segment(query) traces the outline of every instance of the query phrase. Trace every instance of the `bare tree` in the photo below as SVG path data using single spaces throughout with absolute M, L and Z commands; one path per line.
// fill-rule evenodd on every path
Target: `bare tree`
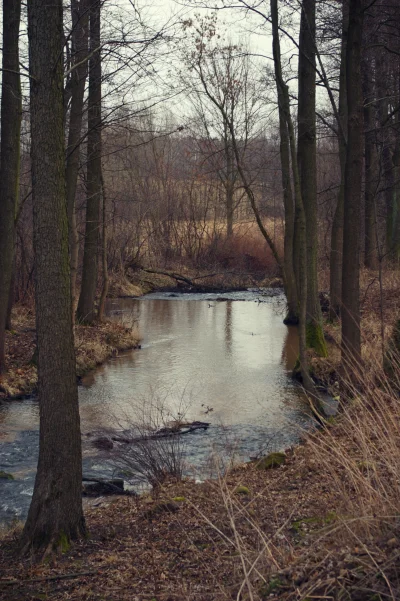
M 63 13 L 61 0 L 55 0 L 50 4 L 45 0 L 30 0 L 28 7 L 28 28 L 30 61 L 32 161 L 35 269 L 36 322 L 39 368 L 39 381 L 40 437 L 38 466 L 32 500 L 22 536 L 22 550 L 26 552 L 31 549 L 47 553 L 58 548 L 65 550 L 70 541 L 84 535 L 85 525 L 82 508 L 82 464 L 80 424 L 75 366 L 68 251 L 68 230 L 65 185 L 65 163 L 63 85 Z
M 303 0 L 302 4 L 299 43 L 298 94 L 298 133 L 297 156 L 302 197 L 307 225 L 307 319 L 306 329 L 307 339 L 307 346 L 312 347 L 319 355 L 326 356 L 327 352 L 322 325 L 322 315 L 319 300 L 317 262 L 318 258 L 317 185 L 316 150 L 316 77 L 315 0 Z
M 360 284 L 359 280 L 360 268 L 360 237 L 361 203 L 363 165 L 363 103 L 361 71 L 361 55 L 364 9 L 364 2 L 360 0 L 349 0 L 349 20 L 346 67 L 346 79 L 348 114 L 348 132 L 344 188 L 344 224 L 342 310 L 342 360 L 345 365 L 355 367 L 361 364 L 360 300 L 359 296 Z
M 13 266 L 15 231 L 15 220 L 19 187 L 20 159 L 20 142 L 21 114 L 22 110 L 19 56 L 19 36 L 21 5 L 21 0 L 3 0 L 3 39 L 2 72 L 1 125 L 1 154 L 0 177 L 0 373 L 6 369 L 5 360 L 5 332 L 9 310 L 9 301 Z
M 98 274 L 98 256 L 100 220 L 101 190 L 101 129 L 102 125 L 101 108 L 102 97 L 101 92 L 101 64 L 100 41 L 100 22 L 101 0 L 96 0 L 91 3 L 89 18 L 90 40 L 89 79 L 88 114 L 87 157 L 87 166 L 86 187 L 87 195 L 85 239 L 83 261 L 81 291 L 77 311 L 77 316 L 80 321 L 91 323 L 96 319 L 95 302 Z
M 75 202 L 80 160 L 79 162 L 82 137 L 82 125 L 84 109 L 84 98 L 87 73 L 88 43 L 88 29 L 90 0 L 71 0 L 71 12 L 72 20 L 71 43 L 70 74 L 66 87 L 71 97 L 67 148 L 66 169 L 66 187 L 69 229 L 69 238 L 71 273 L 71 289 L 73 313 L 75 309 L 76 293 L 76 281 L 78 266 L 79 242 L 76 220 Z

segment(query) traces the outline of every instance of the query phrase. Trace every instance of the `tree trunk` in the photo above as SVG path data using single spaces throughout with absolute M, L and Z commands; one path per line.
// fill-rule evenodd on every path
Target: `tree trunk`
M 301 193 L 300 179 L 298 170 L 294 129 L 290 111 L 289 90 L 282 76 L 277 0 L 270 0 L 273 41 L 273 51 L 275 75 L 279 100 L 282 104 L 281 108 L 287 125 L 292 165 L 295 205 L 295 225 L 298 244 L 298 260 L 299 272 L 297 277 L 298 285 L 297 293 L 299 304 L 299 357 L 301 373 L 305 389 L 314 394 L 314 387 L 309 373 L 306 346 L 306 321 L 307 299 L 307 258 L 306 235 L 306 224 L 305 213 Z
M 360 301 L 359 296 L 361 198 L 363 163 L 363 100 L 361 80 L 361 58 L 363 19 L 363 3 L 359 0 L 349 0 L 349 21 L 347 55 L 347 71 L 346 75 L 348 108 L 348 136 L 345 175 L 344 232 L 343 255 L 342 304 L 342 361 L 345 367 L 355 370 L 361 365 Z
M 365 152 L 365 244 L 364 263 L 365 267 L 376 270 L 379 264 L 379 256 L 377 242 L 377 227 L 375 215 L 375 205 L 378 187 L 378 157 L 376 145 L 376 134 L 375 103 L 376 99 L 372 75 L 372 65 L 366 56 L 362 62 L 362 81 L 364 104 L 363 114 L 364 116 L 364 128 L 365 132 L 364 136 Z
M 100 0 L 95 0 L 91 6 L 89 16 L 90 38 L 89 86 L 88 113 L 87 162 L 87 198 L 85 238 L 81 290 L 77 311 L 77 317 L 81 322 L 92 323 L 96 319 L 95 302 L 98 273 L 98 256 L 101 198 L 101 67 L 100 44 L 100 8 L 101 4 Z
M 301 189 L 301 195 L 305 213 L 307 232 L 307 321 L 306 325 L 307 345 L 312 348 L 321 356 L 327 356 L 327 351 L 323 333 L 322 316 L 319 299 L 317 262 L 318 258 L 317 179 L 316 152 L 316 91 L 315 28 L 315 0 L 303 0 L 302 6 L 299 43 L 298 112 L 298 138 L 297 157 Z
M 12 329 L 12 310 L 14 302 L 15 285 L 16 275 L 15 247 L 15 238 L 14 241 L 14 257 L 12 269 L 12 273 L 10 287 L 9 289 L 8 302 L 6 320 L 6 330 L 11 331 Z
M 102 263 L 103 283 L 98 312 L 98 321 L 104 321 L 105 304 L 108 292 L 109 284 L 107 253 L 107 227 L 106 210 L 107 206 L 105 188 L 103 173 L 101 172 L 102 200 Z
M 290 152 L 287 125 L 284 112 L 282 108 L 283 105 L 282 92 L 279 87 L 278 92 L 280 143 L 280 152 L 285 220 L 284 247 L 284 262 L 283 266 L 285 291 L 287 302 L 287 314 L 284 320 L 285 325 L 297 325 L 299 320 L 299 312 L 296 281 L 294 265 L 294 235 L 295 211 L 290 173 Z
M 86 531 L 82 508 L 82 464 L 80 424 L 76 378 L 70 290 L 70 275 L 68 255 L 68 230 L 65 187 L 65 155 L 63 113 L 63 23 L 62 0 L 31 0 L 28 4 L 28 22 L 31 98 L 31 136 L 33 218 L 35 269 L 36 324 L 39 368 L 38 380 L 40 423 L 39 459 L 32 500 L 22 536 L 22 552 L 36 549 L 48 553 L 57 548 L 66 549 L 70 541 L 79 537 Z
M 383 179 L 384 195 L 386 207 L 386 254 L 388 258 L 392 258 L 393 244 L 393 239 L 395 220 L 395 207 L 394 202 L 395 186 L 394 167 L 392 157 L 392 148 L 390 132 L 390 128 L 383 126 L 387 124 L 388 110 L 388 82 L 389 76 L 385 56 L 386 56 L 382 49 L 378 49 L 377 54 L 376 76 L 377 94 L 379 111 L 379 119 L 381 124 L 380 139 L 380 155 L 381 169 L 383 173 Z
M 71 106 L 70 110 L 66 165 L 66 189 L 68 213 L 71 280 L 72 310 L 74 315 L 76 300 L 76 283 L 78 264 L 79 240 L 76 223 L 75 202 L 79 165 L 85 84 L 87 75 L 87 63 L 85 59 L 88 55 L 88 22 L 89 0 L 71 0 L 72 26 L 71 40 L 72 46 L 72 70 L 70 78 Z
M 21 4 L 21 0 L 3 0 L 3 47 L 2 72 L 1 125 L 1 155 L 0 178 L 0 373 L 6 370 L 5 359 L 5 332 L 7 319 L 14 253 L 15 225 L 15 217 L 19 186 L 20 158 L 20 134 L 22 109 L 21 104 L 21 91 L 19 69 L 19 35 Z
M 225 124 L 225 134 L 224 138 L 226 166 L 226 183 L 225 187 L 226 197 L 227 232 L 227 239 L 231 238 L 233 234 L 234 204 L 234 189 L 235 185 L 234 168 L 234 160 L 232 144 L 228 129 Z
M 347 139 L 339 133 L 338 139 L 340 168 L 341 178 L 335 213 L 332 226 L 330 260 L 330 310 L 329 317 L 331 321 L 335 321 L 340 315 L 342 298 L 342 275 L 343 253 L 344 187 Z M 347 133 L 347 125 L 348 121 L 347 110 L 346 65 L 348 26 L 349 15 L 347 2 L 343 2 L 342 13 L 341 59 L 340 66 L 339 93 L 338 128 L 339 132 L 343 131 Z

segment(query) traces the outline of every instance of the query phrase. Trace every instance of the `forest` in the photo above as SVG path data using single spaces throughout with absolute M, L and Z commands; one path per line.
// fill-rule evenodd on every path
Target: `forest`
M 6 408 L 32 402 L 38 415 L 38 464 L 26 518 L 0 529 L 0 599 L 214 600 L 235 599 L 394 601 L 400 598 L 400 401 L 400 272 L 400 12 L 397 0 L 188 0 L 138 4 L 133 0 L 2 0 L 2 28 L 0 144 L 0 495 L 21 476 L 8 469 L 4 444 L 11 441 Z M 244 463 L 219 458 L 211 478 L 189 477 L 180 441 L 205 437 L 217 427 L 212 398 L 204 398 L 202 414 L 139 427 L 133 437 L 103 429 L 96 442 L 103 453 L 119 448 L 117 476 L 136 469 L 150 487 L 142 495 L 127 491 L 92 504 L 81 499 L 87 450 L 82 422 L 81 380 L 98 366 L 149 341 L 137 319 L 115 319 L 111 304 L 122 299 L 140 299 L 151 292 L 155 300 L 204 294 L 205 315 L 215 314 L 227 299 L 283 304 L 278 318 L 281 335 L 296 338 L 293 366 L 287 358 L 286 388 L 277 391 L 284 406 L 286 390 L 297 389 L 312 427 Z M 248 333 L 253 345 L 268 327 L 261 316 Z M 229 328 L 224 337 L 230 355 L 235 336 Z M 234 327 L 229 303 L 224 327 Z M 217 323 L 207 320 L 203 328 L 217 332 Z M 243 404 L 257 403 L 250 390 Z M 119 479 L 105 483 L 114 493 Z M 199 346 L 196 361 L 205 362 Z

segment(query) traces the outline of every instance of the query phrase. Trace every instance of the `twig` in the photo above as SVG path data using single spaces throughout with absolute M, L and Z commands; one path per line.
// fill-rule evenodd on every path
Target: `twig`
M 92 570 L 90 571 L 77 573 L 63 574 L 51 576 L 45 576 L 32 579 L 18 580 L 0 581 L 0 584 L 6 586 L 17 585 L 21 583 L 34 583 L 46 581 L 52 581 L 68 579 L 73 578 L 78 578 L 84 576 L 94 575 L 98 574 L 98 570 Z

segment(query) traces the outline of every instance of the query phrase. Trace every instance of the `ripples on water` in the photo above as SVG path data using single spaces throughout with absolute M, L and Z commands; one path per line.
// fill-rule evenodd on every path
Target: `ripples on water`
M 185 438 L 185 455 L 193 473 L 206 475 L 204 468 L 212 452 L 227 457 L 246 459 L 262 452 L 284 448 L 298 441 L 302 429 L 309 427 L 311 422 L 301 392 L 289 376 L 298 352 L 297 330 L 283 325 L 285 303 L 282 294 L 264 295 L 255 290 L 241 293 L 199 294 L 153 294 L 140 299 L 121 299 L 108 302 L 108 313 L 111 318 L 127 322 L 137 320 L 143 337 L 142 349 L 129 352 L 108 362 L 85 378 L 79 392 L 84 447 L 84 472 L 108 477 L 114 470 L 88 444 L 86 434 L 104 428 L 125 428 L 140 415 L 145 415 L 149 405 L 163 407 L 164 419 L 176 418 L 180 413 L 188 420 L 210 421 L 209 431 L 190 434 Z M 38 450 L 38 409 L 36 401 L 24 401 L 0 404 L 0 470 L 13 473 L 17 479 L 12 482 L 0 481 L 0 521 L 26 514 L 32 490 Z

